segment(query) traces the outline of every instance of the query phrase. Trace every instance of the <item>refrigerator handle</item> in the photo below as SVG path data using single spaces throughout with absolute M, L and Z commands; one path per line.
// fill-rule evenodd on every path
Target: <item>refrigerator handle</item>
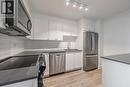
M 92 47 L 92 51 L 95 52 L 95 44 L 96 46 L 95 39 L 95 35 L 93 33 L 92 40 L 92 45 L 93 43 Z
M 91 42 L 90 46 L 91 45 L 90 51 L 92 54 L 92 48 L 93 48 L 92 44 L 93 46 L 92 38 L 92 34 L 90 40 L 91 38 Z

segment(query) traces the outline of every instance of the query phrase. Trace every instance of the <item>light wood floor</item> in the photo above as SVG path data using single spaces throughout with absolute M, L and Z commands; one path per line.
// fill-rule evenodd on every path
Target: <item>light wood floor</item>
M 44 79 L 44 83 L 45 87 L 101 87 L 101 70 L 97 70 L 86 72 L 85 72 L 81 70 L 73 72 L 72 72 L 59 75 Z

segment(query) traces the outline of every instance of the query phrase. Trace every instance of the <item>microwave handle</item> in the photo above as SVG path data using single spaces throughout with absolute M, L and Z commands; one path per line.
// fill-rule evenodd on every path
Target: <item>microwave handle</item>
M 27 29 L 30 31 L 32 27 L 32 25 L 31 20 L 28 20 L 27 25 Z M 29 25 L 30 26 L 30 30 L 29 27 Z M 29 24 L 30 22 L 30 25 Z

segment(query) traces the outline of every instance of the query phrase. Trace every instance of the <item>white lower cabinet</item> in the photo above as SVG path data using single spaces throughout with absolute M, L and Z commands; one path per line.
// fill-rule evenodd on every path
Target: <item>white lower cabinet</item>
M 29 80 L 15 83 L 3 86 L 0 87 L 38 87 L 38 83 L 37 79 L 31 79 L 33 80 Z
M 66 71 L 69 71 L 74 70 L 80 68 L 82 68 L 82 52 L 73 52 L 71 53 L 67 53 L 66 56 Z

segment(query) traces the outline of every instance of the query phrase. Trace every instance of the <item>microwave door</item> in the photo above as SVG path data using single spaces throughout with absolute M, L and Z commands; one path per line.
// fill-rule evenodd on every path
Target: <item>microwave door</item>
M 24 6 L 23 2 L 20 0 L 18 0 L 18 21 L 17 22 L 19 23 L 17 23 L 20 28 L 24 30 L 22 31 L 28 32 L 30 35 L 30 31 L 29 33 L 30 29 L 27 28 L 32 28 L 30 26 L 31 24 L 30 21 L 31 23 L 30 18 L 25 7 Z M 30 25 L 29 25 L 29 24 L 30 24 Z

